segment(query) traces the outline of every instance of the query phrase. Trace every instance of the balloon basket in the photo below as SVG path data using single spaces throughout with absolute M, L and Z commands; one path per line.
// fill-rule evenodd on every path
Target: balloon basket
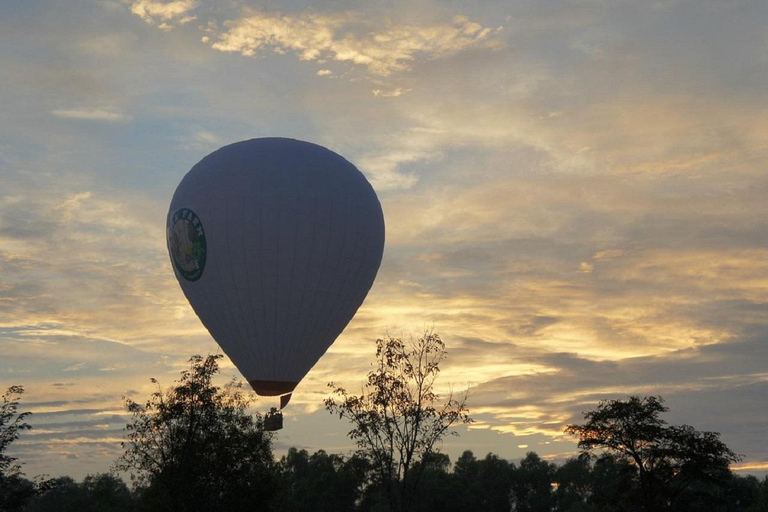
M 264 421 L 264 429 L 271 432 L 283 429 L 283 416 L 282 412 L 273 408 L 268 412 L 266 413 Z

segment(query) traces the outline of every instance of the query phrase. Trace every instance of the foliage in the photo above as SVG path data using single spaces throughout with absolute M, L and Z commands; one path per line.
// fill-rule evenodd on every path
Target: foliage
M 5 512 L 21 512 L 26 510 L 26 506 L 30 499 L 34 498 L 36 491 L 35 484 L 19 474 L 9 475 L 11 476 L 0 477 L 0 511 Z
M 515 468 L 513 464 L 489 452 L 484 459 L 478 460 L 470 450 L 463 452 L 454 465 L 452 479 L 454 487 L 464 490 L 453 497 L 451 509 L 456 511 L 479 510 L 490 512 L 506 512 L 511 509 L 512 489 Z
M 15 385 L 8 388 L 2 396 L 2 402 L 0 406 L 0 511 L 11 511 L 20 510 L 24 504 L 31 496 L 32 492 L 29 488 L 28 481 L 22 478 L 21 467 L 16 458 L 9 455 L 5 452 L 13 442 L 17 440 L 22 432 L 32 428 L 25 420 L 31 413 L 27 412 L 18 412 L 20 398 L 24 391 L 23 387 Z
M 544 461 L 534 452 L 528 452 L 514 473 L 514 479 L 512 488 L 515 507 L 515 512 L 547 512 L 551 510 L 553 504 L 552 487 L 557 467 L 552 463 Z
M 336 396 L 326 399 L 325 404 L 328 411 L 350 421 L 353 427 L 348 435 L 371 462 L 376 474 L 376 479 L 383 492 L 390 510 L 408 510 L 424 469 L 424 464 L 416 468 L 415 463 L 426 459 L 438 449 L 438 444 L 452 425 L 471 422 L 466 405 L 466 393 L 456 398 L 452 393 L 444 399 L 437 394 L 433 385 L 440 372 L 439 365 L 446 356 L 445 345 L 437 334 L 428 332 L 407 345 L 401 338 L 387 337 L 377 340 L 376 365 L 369 373 L 362 394 L 358 396 L 349 394 L 344 388 L 329 384 Z
M 631 512 L 639 509 L 640 498 L 637 489 L 636 476 L 637 472 L 635 467 L 625 458 L 618 458 L 610 453 L 603 453 L 594 461 L 590 476 L 590 495 L 589 502 L 598 510 L 608 512 Z M 585 457 L 591 461 L 592 457 Z
M 768 512 L 768 475 L 766 475 L 762 481 L 757 484 L 757 488 L 754 494 L 754 502 L 748 504 L 746 508 L 747 512 Z
M 6 454 L 5 452 L 12 443 L 19 438 L 20 434 L 25 430 L 30 430 L 31 426 L 24 420 L 32 413 L 28 412 L 19 413 L 18 408 L 20 397 L 24 392 L 23 386 L 10 386 L 2 396 L 2 404 L 0 404 L 0 478 L 14 475 L 20 473 L 20 465 L 15 462 L 17 459 Z
M 673 509 L 679 496 L 695 482 L 717 483 L 728 477 L 730 463 L 741 459 L 719 439 L 719 434 L 714 432 L 701 432 L 688 425 L 670 426 L 658 416 L 668 410 L 660 397 L 642 397 L 632 396 L 625 400 L 608 400 L 600 402 L 597 409 L 584 413 L 585 425 L 568 425 L 565 432 L 579 437 L 579 446 L 586 454 L 599 447 L 617 454 L 635 466 L 638 473 L 639 492 L 642 504 L 646 512 Z
M 414 495 L 411 505 L 411 509 L 416 512 L 447 511 L 451 509 L 452 501 L 452 480 L 449 472 L 451 465 L 449 455 L 441 453 L 434 452 L 414 464 L 413 472 L 421 474 L 418 488 L 419 492 Z
M 190 359 L 190 369 L 183 371 L 175 386 L 165 391 L 159 387 L 143 405 L 127 398 L 125 404 L 133 419 L 126 427 L 127 441 L 122 444 L 126 450 L 114 467 L 121 471 L 133 471 L 132 477 L 142 487 L 141 500 L 146 507 L 177 512 L 191 512 L 203 510 L 253 511 L 253 503 L 267 504 L 274 493 L 274 462 L 272 456 L 270 434 L 264 431 L 262 417 L 250 415 L 246 410 L 249 402 L 241 390 L 242 385 L 234 379 L 222 388 L 214 385 L 212 379 L 218 372 L 218 356 L 195 356 Z
M 568 459 L 563 465 L 556 469 L 554 476 L 556 487 L 553 498 L 558 505 L 558 509 L 573 512 L 590 512 L 596 509 L 589 502 L 592 494 L 590 458 L 585 455 Z
M 108 474 L 88 475 L 80 484 L 69 477 L 61 477 L 45 481 L 40 486 L 38 494 L 24 511 L 29 512 L 132 512 L 136 510 L 136 504 L 135 499 L 125 483 L 118 477 Z
M 356 456 L 349 457 L 333 454 L 327 454 L 324 450 L 320 450 L 310 456 L 307 451 L 290 448 L 286 456 L 282 457 L 280 464 L 283 488 L 280 504 L 281 511 L 300 512 L 353 512 L 363 493 L 369 467 L 367 461 Z

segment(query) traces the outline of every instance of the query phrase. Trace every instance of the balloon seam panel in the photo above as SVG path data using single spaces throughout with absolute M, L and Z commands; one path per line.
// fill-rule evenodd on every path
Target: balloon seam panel
M 247 345 L 254 346 L 259 338 L 259 334 L 258 323 L 254 314 L 253 288 L 251 285 L 251 265 L 245 264 L 245 276 L 248 292 L 248 308 L 251 314 L 250 319 L 253 329 L 253 337 L 249 339 Z M 246 226 L 251 224 L 246 222 L 246 202 L 243 198 L 241 211 L 242 213 L 241 220 L 243 228 L 242 231 L 242 244 L 244 261 L 247 256 L 246 239 Z M 262 370 L 260 360 L 257 355 L 253 350 L 246 350 L 247 357 L 250 362 L 250 366 L 257 374 L 261 374 Z M 261 231 L 261 226 L 258 227 Z
M 300 287 L 301 293 L 301 299 L 296 303 L 298 306 L 295 312 L 294 324 L 286 332 L 293 334 L 290 338 L 290 346 L 286 352 L 288 355 L 288 364 L 290 365 L 292 361 L 295 362 L 297 348 L 300 343 L 294 334 L 298 332 L 299 322 L 302 317 L 303 307 L 303 301 L 305 293 L 308 270 L 311 257 L 307 257 L 307 268 L 304 273 L 304 281 Z M 300 216 L 299 216 L 301 200 L 297 197 L 296 221 L 294 251 L 294 262 L 292 274 L 292 280 L 295 276 L 296 268 L 296 248 L 298 247 Z M 310 239 L 310 245 L 308 253 L 311 256 L 314 239 L 313 235 Z M 289 303 L 290 301 L 290 293 L 289 295 Z
M 335 296 L 335 300 L 328 300 L 326 309 L 327 313 L 324 317 L 325 322 L 320 330 L 322 337 L 328 339 L 328 331 L 334 331 L 337 323 L 335 319 L 335 313 L 344 306 L 340 300 L 349 275 L 349 269 L 345 268 L 344 277 L 339 282 Z M 343 223 L 343 234 L 341 238 L 341 248 L 338 255 L 336 268 L 337 272 L 342 262 L 343 255 L 345 254 L 346 244 L 348 239 L 349 229 L 347 217 L 349 209 L 349 203 L 347 202 L 342 213 Z M 318 359 L 329 347 L 328 347 L 316 358 Z
M 317 279 L 314 295 L 310 304 L 313 306 L 314 312 L 305 324 L 301 339 L 306 339 L 309 335 L 307 331 L 315 326 L 315 335 L 317 332 L 318 317 L 322 308 L 317 306 L 318 295 L 325 276 L 322 272 Z M 333 202 L 328 210 L 329 214 L 326 220 L 324 228 L 330 234 L 332 231 L 332 218 Z M 326 242 L 320 269 L 324 269 L 328 261 L 328 257 L 330 249 L 330 244 Z M 301 362 L 302 367 L 307 366 L 311 367 L 314 363 L 302 359 Z M 304 358 L 308 357 L 305 354 Z M 314 232 L 313 239 L 314 241 Z

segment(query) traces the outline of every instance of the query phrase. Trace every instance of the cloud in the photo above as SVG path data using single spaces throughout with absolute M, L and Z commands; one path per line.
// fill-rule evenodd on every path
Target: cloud
M 123 439 L 123 428 L 131 417 L 121 411 L 121 414 L 113 414 L 107 409 L 80 409 L 65 407 L 53 412 L 40 411 L 37 407 L 24 407 L 33 414 L 27 419 L 33 429 L 20 438 L 11 448 L 16 456 L 28 462 L 26 467 L 56 475 L 61 473 L 61 465 L 58 460 L 86 460 L 86 465 L 69 467 L 67 473 L 77 478 L 85 475 L 94 464 L 106 468 L 122 451 L 120 444 Z
M 390 97 L 397 97 L 402 95 L 410 91 L 412 89 L 401 88 L 403 87 L 399 87 L 394 89 L 388 90 L 376 89 L 371 92 L 375 95 L 374 96 L 387 98 Z
M 3 277 L 0 287 L 0 326 L 8 329 L 4 336 L 41 342 L 48 340 L 73 339 L 108 340 L 114 343 L 140 343 L 156 339 L 164 329 L 160 324 L 193 321 L 194 336 L 207 336 L 180 293 L 168 266 L 164 237 L 164 206 L 156 204 L 143 194 L 114 196 L 103 192 L 67 189 L 66 183 L 48 180 L 45 175 L 33 175 L 29 190 L 13 196 L 22 174 L 9 172 L 6 181 L 11 199 L 0 200 L 0 273 Z M 171 306 L 170 319 L 156 317 L 157 308 Z M 96 368 L 108 368 L 115 362 L 108 357 L 94 364 Z M 171 338 L 183 337 L 186 330 L 172 328 Z M 24 350 L 33 350 L 38 344 L 26 343 Z M 64 345 L 73 346 L 73 341 L 67 341 Z M 48 356 L 56 353 L 48 348 Z M 114 355 L 114 346 L 107 352 Z M 80 363 L 85 358 L 68 363 Z
M 187 151 L 204 152 L 210 152 L 226 144 L 225 139 L 213 132 L 202 128 L 198 126 L 192 126 L 187 128 L 187 132 L 183 136 L 178 138 L 178 147 L 183 150 Z
M 261 12 L 256 12 L 248 16 L 225 22 L 224 29 L 210 28 L 208 41 L 214 49 L 224 52 L 239 53 L 253 58 L 266 49 L 278 53 L 294 52 L 303 61 L 330 60 L 364 66 L 374 75 L 386 76 L 396 72 L 406 71 L 417 58 L 434 59 L 452 55 L 473 47 L 487 46 L 494 30 L 480 25 L 462 16 L 455 16 L 451 23 L 431 25 L 391 25 L 378 30 L 357 13 L 284 15 Z
M 406 150 L 399 154 L 389 153 L 368 156 L 360 159 L 358 163 L 360 168 L 369 178 L 376 190 L 384 191 L 388 190 L 407 189 L 412 187 L 418 182 L 418 177 L 413 173 L 399 171 L 399 167 L 405 163 L 413 162 L 427 156 L 418 152 L 409 154 Z
M 418 59 L 433 60 L 451 56 L 472 48 L 499 48 L 500 42 L 493 37 L 503 29 L 485 27 L 465 16 L 456 15 L 448 22 L 428 24 L 396 23 L 378 20 L 369 13 L 347 11 L 329 14 L 309 11 L 295 14 L 262 11 L 246 7 L 222 24 L 212 18 L 205 23 L 202 42 L 221 52 L 236 53 L 249 57 L 256 57 L 267 51 L 279 54 L 294 53 L 300 60 L 322 62 L 333 61 L 364 67 L 373 75 L 382 77 L 409 70 Z M 131 6 L 131 12 L 147 22 L 167 31 L 197 19 L 195 12 L 201 4 L 195 0 L 179 0 L 164 2 L 153 0 L 122 0 Z M 330 74 L 330 70 L 322 69 L 317 74 L 321 76 Z
M 768 471 L 768 462 L 754 462 L 752 463 L 741 463 L 731 466 L 731 469 L 735 471 Z
M 119 112 L 97 109 L 80 108 L 74 109 L 58 109 L 51 111 L 54 116 L 67 119 L 90 120 L 94 121 L 115 122 L 125 122 L 131 120 L 131 116 L 123 114 Z
M 602 362 L 592 361 L 574 354 L 543 354 L 532 359 L 555 369 L 553 373 L 517 375 L 487 381 L 473 388 L 470 393 L 475 403 L 482 404 L 474 409 L 491 428 L 521 436 L 543 434 L 555 441 L 563 438 L 565 424 L 582 421 L 582 412 L 593 409 L 600 400 L 625 397 L 630 394 L 653 395 L 662 394 L 671 409 L 664 418 L 673 424 L 688 423 L 699 429 L 723 432 L 725 441 L 737 452 L 749 452 L 753 459 L 768 460 L 768 450 L 749 445 L 762 427 L 762 417 L 750 413 L 749 406 L 766 392 L 768 377 L 760 363 L 766 355 L 764 337 L 744 337 L 737 342 L 678 351 L 654 356 Z M 720 404 L 718 415 L 710 415 L 712 404 Z M 745 357 L 753 362 L 744 365 Z
M 158 24 L 158 27 L 163 30 L 171 30 L 174 23 L 182 25 L 191 22 L 197 18 L 189 13 L 198 7 L 198 2 L 195 0 L 175 0 L 169 1 L 145 0 L 122 0 L 131 5 L 131 12 L 150 24 Z
M 55 206 L 53 210 L 60 213 L 63 220 L 68 221 L 72 219 L 76 211 L 81 207 L 83 202 L 91 198 L 93 194 L 89 191 L 87 191 L 70 195 L 65 201 Z
M 66 372 L 71 372 L 83 370 L 85 368 L 86 368 L 87 363 L 85 362 L 80 362 L 75 364 L 74 364 L 62 369 L 61 371 Z

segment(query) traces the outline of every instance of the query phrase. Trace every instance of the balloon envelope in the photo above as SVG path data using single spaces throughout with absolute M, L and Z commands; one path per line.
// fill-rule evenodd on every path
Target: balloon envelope
M 352 319 L 373 283 L 382 258 L 384 242 L 384 224 L 381 206 L 371 185 L 353 165 L 340 156 L 320 146 L 291 139 L 260 138 L 232 144 L 210 154 L 192 168 L 179 185 L 173 197 L 167 219 L 167 241 L 174 271 L 183 291 L 201 321 L 259 395 L 277 395 L 290 393 Z

